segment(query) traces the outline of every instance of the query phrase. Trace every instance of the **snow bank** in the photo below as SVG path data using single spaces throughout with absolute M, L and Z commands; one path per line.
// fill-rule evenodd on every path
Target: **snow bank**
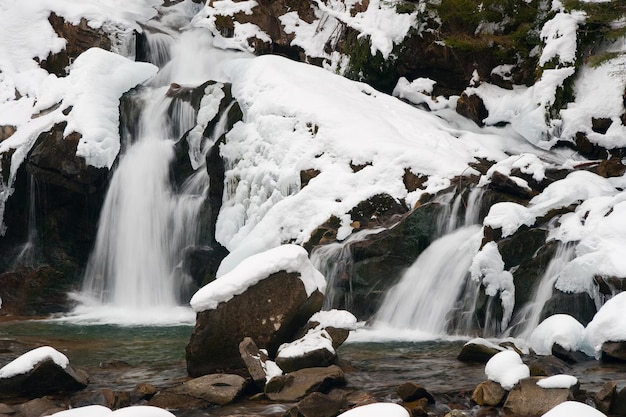
M 324 293 L 326 285 L 324 277 L 314 267 L 309 260 L 308 254 L 304 248 L 296 245 L 283 245 L 248 258 L 239 264 L 236 269 L 203 287 L 195 293 L 190 302 L 194 311 L 199 312 L 216 308 L 219 303 L 227 301 L 274 273 L 282 271 L 299 273 L 309 297 L 316 289 Z
M 96 417 L 105 416 L 128 417 L 175 417 L 175 415 L 166 410 L 157 407 L 149 406 L 134 406 L 122 408 L 114 411 L 102 406 L 96 405 L 81 407 L 59 412 L 51 415 L 51 417 Z
M 485 367 L 485 374 L 489 380 L 499 383 L 505 390 L 510 390 L 522 379 L 530 377 L 530 371 L 527 365 L 523 364 L 520 355 L 514 351 L 508 350 L 496 354 L 488 361 Z
M 545 389 L 568 389 L 573 386 L 575 386 L 578 382 L 577 378 L 570 375 L 560 374 L 558 375 L 554 375 L 537 381 L 537 385 Z
M 224 202 L 217 221 L 216 237 L 231 253 L 222 263 L 218 275 L 224 274 L 246 257 L 286 242 L 300 244 L 308 240 L 313 230 L 333 215 L 341 219 L 340 238 L 349 235 L 352 230 L 350 217 L 345 214 L 358 204 L 376 194 L 386 193 L 412 206 L 423 192 L 435 193 L 449 186 L 452 177 L 477 173 L 467 165 L 477 156 L 498 160 L 508 157 L 502 150 L 511 143 L 495 136 L 457 130 L 435 115 L 411 106 L 361 83 L 351 81 L 319 68 L 278 57 L 266 55 L 249 60 L 232 61 L 227 67 L 233 86 L 233 94 L 241 106 L 245 118 L 227 134 L 226 143 L 220 147 L 227 164 Z M 405 169 L 429 177 L 424 189 L 408 193 L 402 181 Z M 321 173 L 301 189 L 299 171 L 316 168 Z M 354 172 L 350 165 L 365 165 L 364 169 Z
M 48 346 L 43 346 L 30 351 L 14 360 L 0 369 L 0 378 L 10 378 L 18 375 L 27 373 L 34 369 L 37 364 L 47 360 L 51 360 L 60 367 L 65 369 L 69 365 L 69 361 L 67 357 L 53 348 Z
M 339 415 L 338 417 L 379 417 L 383 416 L 388 417 L 409 417 L 410 415 L 408 411 L 403 407 L 394 403 L 375 403 L 357 407 L 356 407 Z
M 529 340 L 532 349 L 539 355 L 550 355 L 552 352 L 552 346 L 556 343 L 565 349 L 571 351 L 582 351 L 586 353 L 592 354 L 586 342 L 584 326 L 571 316 L 564 314 L 556 314 L 547 318 L 536 327 L 531 334 Z
M 606 415 L 594 408 L 590 406 L 583 403 L 572 401 L 566 401 L 556 406 L 546 413 L 541 416 L 544 417 L 570 417 L 574 416 L 595 417 L 606 417 Z
M 587 339 L 594 350 L 597 358 L 599 357 L 603 342 L 609 341 L 626 341 L 626 320 L 621 319 L 626 316 L 626 292 L 621 292 L 606 302 L 596 314 L 593 319 L 587 326 L 585 330 Z

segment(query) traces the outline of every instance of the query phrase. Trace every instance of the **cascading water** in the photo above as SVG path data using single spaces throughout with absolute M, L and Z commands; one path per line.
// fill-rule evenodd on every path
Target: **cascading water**
M 555 254 L 548 265 L 539 282 L 534 292 L 533 299 L 519 310 L 519 312 L 514 319 L 510 330 L 514 329 L 514 333 L 517 337 L 528 340 L 532 332 L 540 324 L 542 310 L 548 300 L 551 298 L 556 281 L 566 265 L 574 256 L 574 246 L 562 244 L 558 246 Z
M 326 311 L 338 305 L 342 305 L 349 311 L 352 305 L 351 295 L 353 271 L 353 260 L 351 248 L 351 244 L 361 241 L 374 234 L 380 233 L 384 228 L 377 229 L 367 229 L 354 233 L 345 240 L 341 242 L 337 242 L 317 247 L 311 254 L 311 263 L 327 278 L 327 288 L 323 307 Z M 342 303 L 340 302 L 342 297 L 344 298 Z
M 199 217 L 208 193 L 209 177 L 202 162 L 180 188 L 174 189 L 170 177 L 170 166 L 174 156 L 174 142 L 196 125 L 196 112 L 189 103 L 167 97 L 168 86 L 174 82 L 181 85 L 198 85 L 207 80 L 223 80 L 221 68 L 215 69 L 211 58 L 216 54 L 211 47 L 212 38 L 207 31 L 191 30 L 176 37 L 159 33 L 155 41 L 147 34 L 151 62 L 165 66 L 137 93 L 136 102 L 142 107 L 137 126 L 127 130 L 130 144 L 113 175 L 101 214 L 96 242 L 86 269 L 82 292 L 74 296 L 82 303 L 68 319 L 81 322 L 106 322 L 122 324 L 172 324 L 194 321 L 195 315 L 190 308 L 181 306 L 184 301 L 180 295 L 190 292 L 185 286 L 190 282 L 181 277 L 180 266 L 185 248 L 199 245 Z M 208 150 L 211 139 L 206 139 L 201 149 Z M 217 124 L 216 130 L 224 129 L 225 121 Z
M 437 337 L 445 332 L 449 312 L 453 309 L 467 277 L 472 260 L 479 248 L 482 236 L 481 227 L 477 225 L 482 189 L 473 189 L 467 198 L 467 203 L 464 203 L 462 192 L 452 203 L 450 207 L 443 212 L 438 223 L 441 236 L 425 249 L 392 289 L 387 294 L 374 320 L 373 328 L 383 331 L 390 329 L 405 331 L 416 337 L 426 338 Z M 465 204 L 464 226 L 457 228 L 460 207 Z
M 34 265 L 37 255 L 37 220 L 36 216 L 37 192 L 38 184 L 32 174 L 27 175 L 27 181 L 29 193 L 28 224 L 27 241 L 21 248 L 14 261 L 12 266 L 13 268 L 22 267 L 29 267 Z

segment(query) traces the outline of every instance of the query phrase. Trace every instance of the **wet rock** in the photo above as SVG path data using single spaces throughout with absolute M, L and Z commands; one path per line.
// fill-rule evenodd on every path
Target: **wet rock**
M 0 415 L 13 414 L 15 414 L 17 411 L 18 410 L 14 407 L 4 403 L 0 403 Z
M 500 405 L 504 400 L 507 392 L 499 383 L 488 380 L 480 383 L 474 390 L 472 396 L 473 401 L 482 406 L 495 406 Z
M 53 400 L 47 397 L 43 397 L 32 400 L 22 404 L 17 407 L 19 417 L 38 417 L 46 415 L 51 415 L 57 412 L 63 411 L 67 408 L 60 403 Z
M 552 355 L 547 355 L 545 356 L 527 356 L 524 361 L 529 368 L 531 376 L 549 376 L 563 374 L 567 374 L 572 368 L 564 361 Z
M 100 391 L 104 400 L 104 404 L 101 404 L 113 410 L 121 408 L 131 406 L 131 393 L 127 391 L 121 391 L 105 388 Z
M 360 228 L 371 228 L 390 225 L 396 217 L 407 212 L 406 206 L 388 194 L 382 193 L 371 197 L 355 206 L 349 213 L 353 222 L 357 222 Z
M 494 346 L 490 346 L 483 343 L 470 341 L 462 347 L 461 351 L 457 357 L 458 360 L 465 362 L 472 362 L 487 363 L 488 360 L 503 349 Z
M 608 415 L 612 407 L 613 401 L 617 391 L 617 383 L 614 381 L 609 381 L 602 386 L 598 392 L 593 395 L 593 400 L 595 405 L 598 410 Z
M 6 378 L 0 378 L 0 398 L 22 397 L 27 398 L 34 398 L 49 394 L 62 393 L 70 393 L 81 390 L 87 386 L 87 379 L 84 374 L 77 373 L 69 364 L 64 368 L 48 358 L 43 360 L 35 364 L 31 371 Z
M 542 320 L 556 314 L 566 314 L 573 317 L 585 327 L 592 319 L 597 311 L 595 303 L 592 299 L 586 292 L 576 293 L 566 293 L 554 288 L 551 298 L 547 301 L 542 309 L 540 316 Z
M 164 390 L 156 394 L 148 403 L 148 405 L 165 409 L 174 410 L 203 409 L 212 405 L 208 401 L 195 397 L 187 395 L 174 393 L 168 390 Z
M 538 416 L 545 413 L 557 405 L 568 400 L 573 400 L 577 387 L 566 389 L 561 388 L 547 389 L 542 388 L 535 383 L 542 378 L 531 377 L 522 380 L 511 390 L 507 398 L 503 407 L 506 413 L 523 416 Z
M 520 186 L 518 183 L 508 176 L 497 171 L 492 174 L 489 187 L 503 193 L 509 194 L 514 198 L 527 201 L 539 193 L 531 189 Z
M 224 405 L 232 402 L 240 396 L 248 382 L 242 377 L 237 375 L 227 374 L 210 374 L 184 382 L 182 385 L 173 388 L 169 391 L 174 394 L 187 396 L 201 399 L 212 404 Z
M 315 392 L 307 396 L 284 414 L 283 417 L 333 417 L 338 415 L 348 406 L 348 402 L 346 396 L 340 393 L 336 393 L 326 394 L 318 392 Z
M 308 169 L 300 171 L 300 187 L 303 188 L 308 185 L 309 182 L 314 178 L 318 176 L 321 172 L 319 170 L 311 168 L 312 169 Z
M 569 364 L 572 364 L 589 360 L 593 360 L 594 358 L 588 356 L 584 353 L 579 351 L 571 351 L 564 348 L 556 342 L 552 347 L 551 351 L 552 355 L 565 362 Z
M 396 392 L 401 399 L 405 402 L 410 402 L 418 400 L 425 398 L 430 404 L 435 403 L 434 397 L 422 386 L 414 382 L 406 382 L 399 386 L 396 390 Z
M 602 344 L 601 351 L 601 356 L 602 360 L 609 361 L 626 362 L 626 341 L 607 341 Z
M 283 343 L 294 339 L 297 332 L 315 312 L 319 311 L 323 302 L 323 294 L 316 290 L 309 298 L 298 273 L 277 272 L 269 276 L 228 301 L 220 304 L 214 309 L 198 313 L 195 327 L 186 349 L 187 369 L 190 376 L 198 376 L 223 371 L 244 369 L 245 365 L 239 351 L 239 344 L 246 337 L 251 337 L 259 348 L 266 349 L 271 357 L 275 355 L 279 346 Z
M 428 416 L 428 411 L 429 401 L 425 398 L 420 398 L 420 399 L 408 402 L 403 402 L 401 405 L 409 411 L 411 417 L 424 417 Z
M 483 126 L 484 124 L 483 120 L 488 117 L 488 112 L 482 100 L 479 96 L 473 94 L 468 96 L 464 91 L 457 101 L 456 112 L 461 115 L 475 122 L 479 126 Z
M 622 416 L 626 415 L 626 388 L 622 388 L 622 389 L 618 391 L 613 395 L 613 399 L 612 403 L 610 407 L 610 414 L 618 415 Z
M 130 393 L 130 400 L 132 404 L 135 404 L 145 400 L 149 400 L 153 397 L 159 392 L 158 388 L 151 384 L 147 383 L 139 383 Z
M 324 392 L 335 386 L 340 386 L 345 384 L 345 377 L 343 371 L 336 364 L 326 368 L 311 368 L 303 369 L 273 378 L 268 382 L 265 388 L 265 393 L 267 397 L 274 401 L 282 401 L 287 402 L 300 400 L 314 392 Z
M 67 41 L 63 50 L 55 54 L 50 55 L 42 62 L 41 66 L 49 72 L 64 77 L 67 73 L 66 69 L 72 60 L 91 47 L 96 47 L 107 50 L 111 50 L 111 41 L 108 35 L 100 29 L 94 29 L 85 18 L 81 18 L 80 22 L 76 25 L 66 21 L 61 17 L 52 12 L 49 17 L 48 20 L 56 33 Z
M 612 119 L 608 118 L 598 118 L 592 117 L 592 130 L 597 133 L 604 134 L 606 133 L 612 124 L 613 123 Z
M 245 337 L 239 345 L 239 350 L 242 358 L 253 382 L 259 390 L 263 390 L 266 382 L 267 377 L 263 365 L 263 363 L 269 359 L 267 355 L 257 347 L 256 343 L 249 337 Z

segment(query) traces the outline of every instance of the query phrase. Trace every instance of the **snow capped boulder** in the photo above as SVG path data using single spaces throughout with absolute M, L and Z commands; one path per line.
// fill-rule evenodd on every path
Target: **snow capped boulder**
M 68 393 L 80 390 L 87 386 L 87 377 L 76 372 L 70 365 L 67 357 L 49 346 L 44 346 L 30 351 L 11 362 L 0 369 L 0 398 L 21 397 L 33 398 L 54 393 Z
M 409 417 L 410 415 L 406 409 L 400 405 L 393 403 L 375 403 L 356 407 L 339 415 L 338 417 L 376 417 L 380 416 L 393 417 Z
M 336 354 L 331 337 L 326 330 L 318 328 L 310 330 L 302 337 L 290 343 L 287 343 L 280 346 L 276 357 L 276 363 L 284 372 L 291 372 L 300 369 L 314 367 L 324 367 L 333 364 L 336 360 Z
M 506 350 L 503 347 L 482 338 L 475 338 L 465 343 L 456 359 L 465 362 L 474 362 L 485 363 L 495 355 L 500 352 Z
M 574 416 L 597 417 L 606 417 L 606 415 L 594 408 L 586 404 L 580 402 L 572 401 L 567 401 L 560 404 L 549 410 L 549 411 L 542 415 L 542 417 L 569 417 Z
M 626 292 L 621 292 L 606 302 L 596 314 L 593 319 L 586 327 L 585 332 L 588 341 L 595 352 L 596 357 L 604 356 L 603 357 L 621 360 L 626 360 L 626 349 L 624 345 L 626 342 L 626 323 L 618 318 L 625 316 L 626 310 Z
M 533 331 L 530 337 L 530 344 L 535 353 L 542 355 L 551 355 L 555 345 L 559 345 L 562 348 L 568 351 L 590 351 L 586 342 L 583 325 L 574 318 L 568 315 L 562 314 L 556 314 L 549 317 L 539 324 Z
M 186 351 L 188 373 L 193 377 L 221 371 L 245 368 L 238 346 L 245 337 L 251 337 L 258 347 L 267 350 L 270 357 L 274 357 L 280 345 L 294 340 L 296 334 L 313 314 L 321 309 L 325 287 L 325 279 L 310 263 L 307 252 L 298 245 L 284 245 L 247 258 L 235 269 L 200 289 L 191 299 L 191 306 L 198 313 L 195 327 Z
M 355 330 L 357 325 L 357 319 L 351 312 L 344 310 L 335 310 L 321 311 L 315 314 L 309 319 L 308 328 L 316 328 L 325 330 L 331 338 L 333 348 L 336 349 L 348 338 L 350 331 Z
M 496 354 L 488 361 L 485 367 L 485 373 L 489 380 L 500 383 L 503 388 L 510 391 L 519 381 L 530 376 L 530 371 L 527 365 L 524 364 L 520 356 L 516 351 L 508 350 Z

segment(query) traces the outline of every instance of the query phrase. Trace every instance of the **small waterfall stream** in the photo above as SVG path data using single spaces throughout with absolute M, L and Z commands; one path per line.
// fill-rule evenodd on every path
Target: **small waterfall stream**
M 384 333 L 393 332 L 411 333 L 411 337 L 428 338 L 437 337 L 445 333 L 449 314 L 455 306 L 466 281 L 472 260 L 479 248 L 483 229 L 478 225 L 483 189 L 473 188 L 467 193 L 449 194 L 443 198 L 444 209 L 437 220 L 438 238 L 431 243 L 405 272 L 398 283 L 387 292 L 379 310 L 374 318 L 373 330 Z

